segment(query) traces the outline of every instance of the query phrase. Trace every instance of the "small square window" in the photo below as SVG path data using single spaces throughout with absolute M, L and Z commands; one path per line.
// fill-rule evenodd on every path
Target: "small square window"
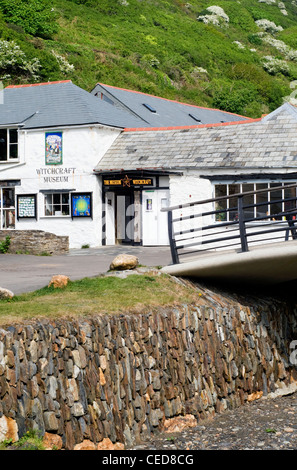
M 60 216 L 70 216 L 70 199 L 68 193 L 48 193 L 50 194 L 45 194 L 44 199 L 44 215 L 47 216 L 57 217 Z
M 6 162 L 12 160 L 16 160 L 18 157 L 18 133 L 17 129 L 0 129 L 0 162 Z

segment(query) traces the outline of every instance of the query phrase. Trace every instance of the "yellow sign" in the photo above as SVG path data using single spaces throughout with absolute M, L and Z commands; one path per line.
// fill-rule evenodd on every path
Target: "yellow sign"
M 104 180 L 104 185 L 121 185 L 122 181 L 120 180 Z
M 151 181 L 151 179 L 142 179 L 138 180 L 133 180 L 133 184 L 138 185 L 148 185 L 152 184 Z
M 126 186 L 131 187 L 131 181 L 133 185 L 152 185 L 152 179 L 133 179 L 129 178 L 126 174 L 125 178 L 121 179 L 107 180 L 103 180 L 104 185 L 109 186 Z

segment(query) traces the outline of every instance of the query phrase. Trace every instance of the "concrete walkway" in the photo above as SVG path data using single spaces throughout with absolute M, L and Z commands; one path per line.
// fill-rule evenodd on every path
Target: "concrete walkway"
M 71 280 L 76 280 L 101 274 L 107 272 L 111 262 L 118 254 L 123 253 L 135 255 L 139 258 L 139 264 L 147 266 L 165 266 L 172 262 L 169 247 L 161 247 L 105 246 L 94 249 L 87 249 L 71 250 L 69 254 L 64 255 L 42 256 L 24 255 L 0 254 L 0 287 L 6 288 L 17 294 L 34 291 L 47 285 L 53 275 L 63 274 L 69 276 Z

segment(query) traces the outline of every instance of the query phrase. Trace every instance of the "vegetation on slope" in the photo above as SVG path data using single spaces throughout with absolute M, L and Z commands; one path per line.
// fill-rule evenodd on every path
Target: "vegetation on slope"
M 99 82 L 149 93 L 202 106 L 214 107 L 258 118 L 283 103 L 283 97 L 290 95 L 297 75 L 297 2 L 293 0 L 281 2 L 277 0 L 217 0 L 194 0 L 189 3 L 179 0 L 51 0 L 0 0 L 0 76 L 5 84 L 69 79 L 89 92 Z

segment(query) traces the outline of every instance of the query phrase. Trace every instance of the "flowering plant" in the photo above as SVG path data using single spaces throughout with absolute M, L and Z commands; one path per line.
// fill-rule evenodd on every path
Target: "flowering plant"
M 0 72 L 5 74 L 2 79 L 6 78 L 10 78 L 11 74 L 20 74 L 36 81 L 39 77 L 38 73 L 40 69 L 41 65 L 37 58 L 33 58 L 32 60 L 28 60 L 25 53 L 21 50 L 20 46 L 13 41 L 0 40 Z

